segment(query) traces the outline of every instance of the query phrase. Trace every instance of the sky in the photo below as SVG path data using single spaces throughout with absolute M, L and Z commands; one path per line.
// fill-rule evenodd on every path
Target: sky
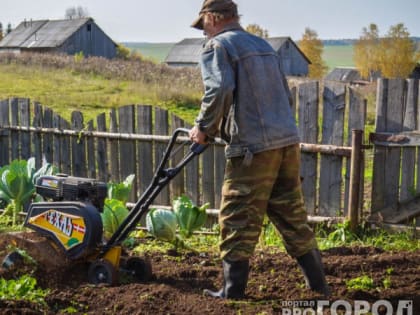
M 420 0 L 300 0 L 236 0 L 242 25 L 257 24 L 268 31 L 270 37 L 283 36 L 288 36 L 295 40 L 299 40 L 307 27 L 317 32 L 319 39 L 336 39 L 359 38 L 363 28 L 375 23 L 378 27 L 381 36 L 386 34 L 390 27 L 399 23 L 404 23 L 411 36 L 420 36 Z M 67 8 L 82 6 L 99 26 L 106 33 L 116 42 L 177 42 L 187 37 L 199 37 L 204 36 L 201 32 L 190 27 L 191 23 L 198 14 L 203 0 L 43 0 L 0 0 L 0 20 L 5 30 L 10 22 L 13 28 L 24 20 L 55 19 L 63 19 Z

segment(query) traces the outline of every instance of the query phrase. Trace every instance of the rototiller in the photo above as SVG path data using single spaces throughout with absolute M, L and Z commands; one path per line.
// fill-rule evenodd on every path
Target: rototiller
M 63 251 L 68 259 L 72 261 L 85 261 L 89 263 L 88 276 L 89 282 L 95 284 L 103 283 L 114 284 L 118 282 L 119 272 L 126 272 L 138 280 L 147 280 L 152 274 L 150 262 L 139 257 L 123 257 L 121 244 L 135 228 L 141 219 L 146 213 L 157 195 L 181 170 L 187 163 L 206 149 L 206 145 L 192 144 L 189 150 L 183 158 L 175 167 L 165 168 L 178 137 L 182 133 L 188 133 L 187 129 L 179 128 L 174 131 L 153 178 L 151 183 L 137 202 L 114 234 L 106 242 L 103 238 L 103 228 L 100 213 L 103 209 L 104 200 L 107 195 L 107 184 L 94 179 L 65 176 L 44 176 L 38 179 L 36 186 L 37 193 L 52 201 L 32 203 L 28 210 L 24 225 L 44 236 Z

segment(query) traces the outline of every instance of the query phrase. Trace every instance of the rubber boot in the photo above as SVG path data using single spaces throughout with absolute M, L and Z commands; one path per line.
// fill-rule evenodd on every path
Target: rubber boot
M 245 290 L 247 285 L 249 270 L 249 261 L 247 260 L 231 262 L 223 259 L 223 273 L 224 277 L 223 284 L 222 288 L 218 291 L 213 291 L 205 289 L 203 294 L 218 298 L 235 299 L 242 299 L 245 295 Z
M 304 275 L 305 280 L 308 287 L 312 290 L 324 295 L 325 297 L 329 297 L 331 295 L 329 287 L 326 281 L 325 275 L 320 253 L 318 249 L 312 249 L 307 253 L 297 258 L 297 261 Z

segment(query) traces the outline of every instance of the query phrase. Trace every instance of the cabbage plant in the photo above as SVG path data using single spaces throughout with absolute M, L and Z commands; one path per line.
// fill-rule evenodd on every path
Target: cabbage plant
M 203 226 L 207 219 L 206 209 L 210 206 L 208 202 L 200 207 L 196 206 L 191 200 L 191 199 L 185 196 L 181 196 L 174 200 L 173 205 L 174 212 L 176 216 L 179 225 L 180 233 L 184 238 L 189 238 L 193 233 L 195 231 L 199 229 Z
M 110 238 L 117 230 L 128 214 L 128 210 L 123 202 L 119 200 L 115 199 L 105 199 L 104 208 L 102 214 L 101 212 L 101 217 L 103 225 L 104 233 L 105 238 Z
M 132 187 L 132 185 L 135 175 L 131 173 L 122 183 L 115 183 L 111 182 L 107 184 L 107 194 L 108 198 L 105 199 L 103 212 L 101 214 L 105 238 L 109 238 L 116 232 L 118 228 L 127 216 L 129 212 L 126 206 Z
M 135 176 L 136 175 L 132 174 L 126 177 L 126 178 L 123 182 L 119 183 L 113 183 L 111 182 L 107 184 L 107 193 L 108 199 L 116 199 L 122 201 L 124 204 L 127 203 L 132 187 L 133 179 L 134 181 Z
M 151 209 L 148 213 L 146 217 L 146 225 L 148 232 L 158 239 L 164 241 L 168 242 L 173 243 L 177 240 L 176 234 L 177 226 L 177 219 L 175 214 L 171 210 L 161 209 Z
M 21 212 L 25 203 L 26 203 L 36 196 L 35 191 L 35 183 L 40 176 L 47 175 L 51 175 L 56 172 L 56 168 L 51 163 L 44 163 L 40 169 L 36 170 L 35 165 L 35 158 L 30 158 L 28 161 L 24 160 L 13 160 L 10 164 L 0 168 L 0 198 L 3 202 L 3 203 L 8 205 L 3 215 L 12 213 L 12 224 L 16 226 L 17 217 L 17 213 Z

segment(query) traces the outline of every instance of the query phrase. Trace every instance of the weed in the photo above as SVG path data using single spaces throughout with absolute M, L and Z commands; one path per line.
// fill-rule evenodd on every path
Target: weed
M 0 299 L 7 300 L 24 300 L 32 302 L 39 304 L 45 305 L 46 303 L 44 299 L 49 292 L 49 290 L 43 290 L 36 287 L 37 283 L 36 279 L 27 275 L 23 275 L 23 276 L 17 279 L 5 280 L 4 278 L 0 278 Z
M 348 289 L 357 290 L 370 290 L 375 288 L 373 279 L 369 276 L 367 275 L 363 275 L 358 277 L 357 277 L 346 281 L 346 285 Z
M 349 222 L 347 221 L 342 223 L 335 224 L 330 227 L 319 225 L 316 230 L 317 238 L 319 247 L 323 250 L 334 247 L 343 246 L 371 246 L 387 250 L 402 250 L 415 251 L 420 249 L 420 240 L 413 236 L 409 231 L 400 233 L 391 233 L 381 229 L 374 229 L 364 225 L 360 225 L 355 233 L 350 230 Z

